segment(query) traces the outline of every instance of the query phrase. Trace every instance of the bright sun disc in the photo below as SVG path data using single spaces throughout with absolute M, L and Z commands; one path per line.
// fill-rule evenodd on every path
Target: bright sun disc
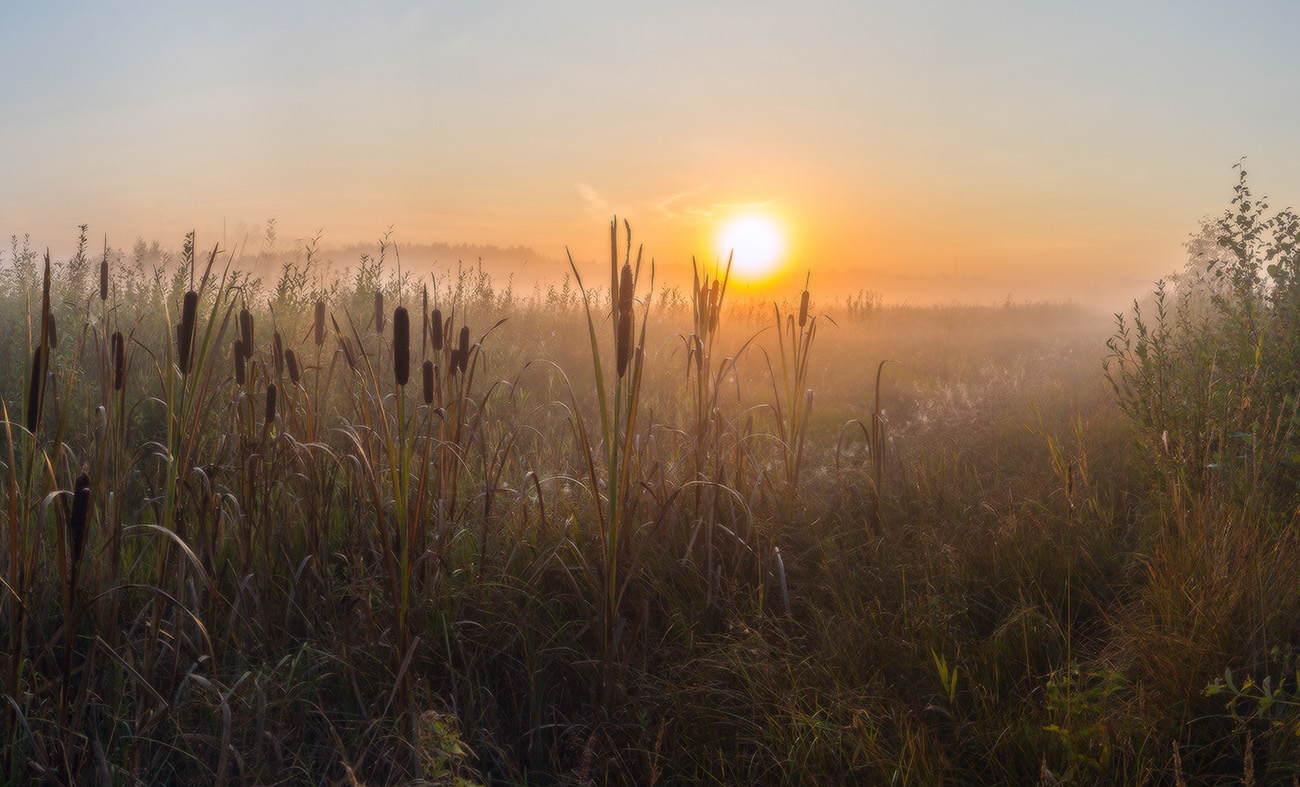
M 734 219 L 722 227 L 718 241 L 718 249 L 723 259 L 734 252 L 733 271 L 748 278 L 756 278 L 771 273 L 777 266 L 784 250 L 783 238 L 776 224 L 768 218 L 757 216 L 745 216 Z

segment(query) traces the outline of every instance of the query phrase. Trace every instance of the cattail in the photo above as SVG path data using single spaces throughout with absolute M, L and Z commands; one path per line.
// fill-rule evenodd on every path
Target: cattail
M 620 378 L 624 377 L 631 354 L 633 327 L 633 316 L 631 311 L 624 311 L 620 313 L 617 329 L 616 354 L 616 361 L 617 373 Z
M 83 554 L 90 499 L 90 481 L 87 475 L 83 474 L 77 478 L 74 485 L 72 505 L 67 524 L 70 540 L 70 555 L 74 574 Z
M 47 332 L 48 336 L 48 343 L 51 348 L 57 348 L 58 342 L 56 319 L 54 314 L 50 313 L 48 316 L 47 323 L 48 328 Z
M 277 377 L 282 377 L 284 369 L 284 358 L 283 345 L 281 335 L 277 330 L 273 334 L 273 363 Z
M 292 348 L 285 350 L 285 358 L 291 382 L 295 385 L 299 384 L 300 372 L 296 354 Z
M 382 333 L 384 328 L 384 322 L 385 318 L 384 311 L 384 299 L 382 291 L 376 291 L 374 298 L 374 327 L 376 333 Z
M 247 308 L 242 308 L 239 317 L 239 322 L 242 344 L 242 350 L 245 358 L 251 358 L 255 351 L 254 338 L 254 326 L 253 317 Z
M 182 374 L 188 374 L 190 370 L 190 363 L 197 316 L 198 294 L 191 289 L 184 296 L 181 322 L 178 330 L 177 339 L 178 364 Z
M 423 389 L 423 400 L 426 405 L 431 405 L 433 401 L 434 389 L 434 363 L 430 360 L 425 360 L 422 367 Z
M 463 374 L 467 368 L 470 349 L 470 332 L 468 326 L 462 326 L 459 336 L 458 358 L 459 362 L 459 369 Z
M 314 342 L 317 347 L 321 347 L 325 339 L 325 320 L 326 308 L 324 300 L 318 300 L 315 305 L 314 324 Z
M 114 374 L 114 378 L 113 386 L 115 391 L 119 391 L 123 388 L 125 376 L 125 347 L 123 334 L 119 331 L 115 331 L 111 338 Z
M 265 426 L 269 428 L 274 422 L 276 414 L 277 394 L 277 387 L 275 383 L 269 383 L 266 390 L 265 411 Z
M 808 315 L 809 301 L 809 292 L 806 290 L 802 292 L 801 301 L 798 324 L 801 329 L 806 325 Z
M 393 319 L 393 355 L 394 375 L 397 385 L 402 386 L 406 385 L 409 380 L 410 350 L 409 315 L 406 308 L 399 306 L 394 310 Z
M 107 255 L 107 250 L 103 259 L 100 265 L 100 295 L 101 301 L 106 301 L 108 296 L 109 270 Z
M 431 341 L 434 352 L 442 352 L 444 341 L 444 325 L 441 310 L 436 308 L 432 312 L 430 318 Z
M 236 385 L 243 386 L 246 382 L 246 355 L 244 351 L 242 339 L 237 339 L 234 343 L 233 351 L 234 369 L 234 374 Z
M 618 299 L 618 310 L 620 313 L 632 311 L 633 306 L 634 291 L 633 282 L 633 275 L 631 267 L 629 263 L 625 263 L 621 272 Z
M 27 404 L 26 425 L 29 432 L 34 434 L 40 422 L 40 418 L 46 373 L 44 348 L 38 345 L 33 355 Z

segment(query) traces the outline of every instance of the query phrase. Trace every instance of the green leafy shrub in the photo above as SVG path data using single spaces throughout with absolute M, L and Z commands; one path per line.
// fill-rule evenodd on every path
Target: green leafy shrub
M 1295 433 L 1300 392 L 1300 219 L 1290 208 L 1270 214 L 1268 202 L 1253 197 L 1244 168 L 1240 170 L 1230 207 L 1187 244 L 1191 257 L 1184 272 L 1158 284 L 1147 304 L 1135 301 L 1131 315 L 1119 314 L 1103 367 L 1122 409 L 1137 425 L 1150 460 L 1181 490 L 1225 492 L 1235 499 L 1273 509 L 1292 507 L 1300 495 L 1300 444 Z

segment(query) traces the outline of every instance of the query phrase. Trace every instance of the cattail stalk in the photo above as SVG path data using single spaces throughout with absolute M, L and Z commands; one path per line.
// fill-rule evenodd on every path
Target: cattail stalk
M 191 289 L 184 296 L 181 322 L 178 329 L 177 342 L 178 365 L 182 374 L 189 374 L 197 316 L 198 294 Z
M 393 319 L 393 359 L 394 377 L 397 385 L 404 386 L 409 382 L 410 354 L 409 315 L 407 308 L 399 306 L 394 310 Z
M 631 354 L 633 327 L 633 316 L 631 311 L 624 311 L 619 314 L 618 329 L 616 345 L 616 363 L 617 375 L 621 378 L 625 375 Z
M 254 324 L 253 317 L 247 308 L 242 308 L 239 317 L 239 323 L 244 357 L 251 358 L 255 352 L 254 337 Z
M 111 338 L 114 375 L 113 382 L 114 391 L 119 391 L 123 388 L 125 377 L 125 346 L 123 334 L 119 331 L 115 331 Z
M 434 352 L 441 352 L 444 344 L 444 324 L 442 314 L 440 309 L 435 308 L 430 315 L 430 321 L 431 341 Z
M 32 358 L 26 416 L 26 426 L 28 431 L 34 435 L 39 426 L 46 374 L 46 348 L 38 345 L 35 350 Z
M 88 476 L 83 474 L 74 482 L 73 501 L 68 521 L 68 528 L 71 548 L 70 552 L 72 572 L 72 576 L 76 578 L 78 565 L 82 557 L 84 548 L 90 497 L 90 481 Z
M 244 351 L 243 343 L 242 339 L 236 339 L 233 346 L 234 374 L 235 381 L 237 385 L 242 386 L 246 384 L 246 355 Z
M 318 300 L 315 305 L 314 322 L 314 342 L 317 347 L 321 347 L 325 339 L 325 324 L 326 306 L 324 300 Z
M 284 356 L 291 382 L 295 385 L 299 384 L 300 374 L 300 370 L 296 354 L 292 348 L 285 350 Z
M 277 387 L 275 383 L 269 383 L 266 390 L 265 407 L 265 427 L 268 428 L 274 423 L 276 415 L 277 397 Z

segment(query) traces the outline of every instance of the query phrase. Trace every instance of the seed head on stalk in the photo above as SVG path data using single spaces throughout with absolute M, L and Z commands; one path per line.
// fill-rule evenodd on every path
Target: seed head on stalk
M 422 366 L 423 398 L 425 405 L 431 405 L 433 401 L 434 391 L 434 363 L 430 360 L 425 360 Z
M 71 547 L 70 554 L 74 574 L 83 554 L 87 524 L 91 486 L 89 477 L 84 474 L 77 478 L 74 485 L 72 506 L 68 521 L 68 529 Z
M 285 349 L 285 359 L 291 383 L 295 385 L 299 384 L 300 374 L 300 370 L 296 354 L 292 348 Z
M 100 265 L 100 298 L 102 302 L 107 300 L 108 294 L 108 285 L 109 281 L 108 270 L 108 263 L 107 244 L 105 240 L 105 250 L 103 258 Z
M 38 345 L 35 350 L 32 358 L 26 416 L 26 424 L 28 432 L 35 434 L 40 422 L 40 418 L 46 373 L 45 364 L 46 357 L 44 348 Z
M 265 409 L 265 425 L 268 429 L 275 421 L 277 401 L 277 387 L 275 383 L 269 383 L 266 390 Z
M 255 351 L 254 338 L 254 322 L 253 317 L 247 308 L 242 308 L 239 317 L 239 324 L 242 343 L 242 350 L 245 358 L 251 358 Z
M 121 391 L 123 386 L 125 377 L 125 347 L 123 334 L 119 331 L 115 331 L 111 339 L 112 347 L 113 367 L 114 371 L 113 386 L 115 391 Z
M 621 379 L 625 375 L 631 354 L 633 329 L 633 316 L 631 310 L 620 313 L 619 317 L 616 347 L 616 362 L 617 374 Z
M 434 352 L 441 352 L 444 344 L 444 324 L 442 314 L 440 309 L 436 308 L 431 312 L 430 321 L 431 342 Z
M 384 329 L 385 318 L 384 309 L 384 297 L 382 291 L 376 290 L 374 297 L 374 314 L 373 318 L 375 333 L 382 333 Z
M 325 324 L 326 306 L 324 300 L 318 300 L 315 305 L 314 320 L 314 343 L 318 348 L 323 345 L 325 338 Z
M 234 374 L 236 385 L 243 386 L 246 382 L 246 356 L 243 349 L 243 342 L 241 338 L 234 341 L 233 350 Z
M 403 387 L 409 382 L 410 353 L 409 314 L 405 307 L 399 306 L 394 310 L 393 319 L 393 354 L 394 376 L 396 384 Z
M 183 302 L 181 323 L 178 330 L 177 343 L 178 364 L 181 372 L 187 375 L 190 370 L 192 352 L 197 318 L 198 295 L 195 291 L 191 290 L 185 293 Z

